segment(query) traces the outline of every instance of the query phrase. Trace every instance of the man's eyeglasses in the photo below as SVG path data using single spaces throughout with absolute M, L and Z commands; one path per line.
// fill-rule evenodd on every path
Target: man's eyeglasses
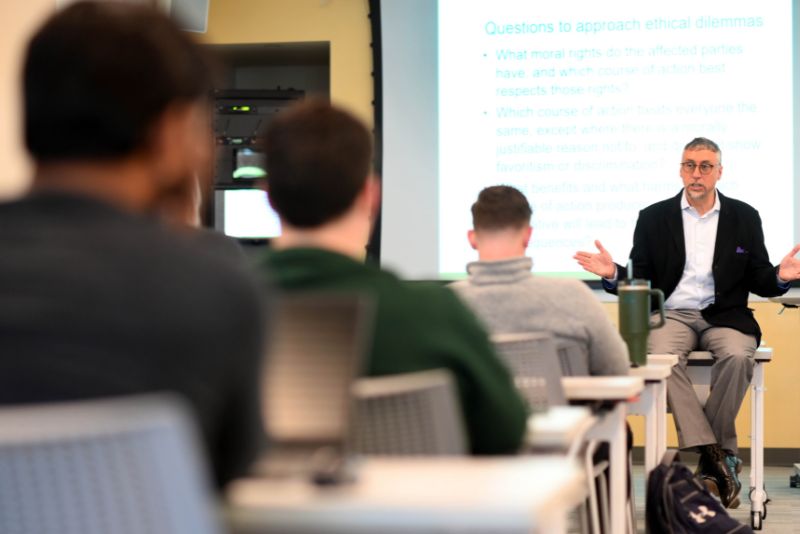
M 692 161 L 688 161 L 680 163 L 682 170 L 688 173 L 694 173 L 695 169 L 699 167 L 700 172 L 702 175 L 706 175 L 710 173 L 717 165 L 705 162 L 698 164 Z

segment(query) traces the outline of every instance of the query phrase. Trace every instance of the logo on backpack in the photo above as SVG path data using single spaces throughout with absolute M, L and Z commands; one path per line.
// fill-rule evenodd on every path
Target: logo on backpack
M 701 524 L 706 522 L 706 518 L 712 518 L 717 515 L 715 511 L 711 510 L 705 505 L 698 506 L 698 512 L 689 511 L 689 515 L 696 523 Z
M 686 466 L 676 459 L 676 451 L 672 450 L 667 452 L 659 465 L 652 470 L 648 478 L 646 514 L 647 531 L 652 534 L 754 534 L 751 529 L 730 516 L 722 506 L 709 492 L 705 485 Z

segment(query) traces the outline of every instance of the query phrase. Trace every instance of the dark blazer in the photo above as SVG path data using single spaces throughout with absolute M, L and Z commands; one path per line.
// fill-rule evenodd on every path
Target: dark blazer
M 720 212 L 712 268 L 715 287 L 715 302 L 701 311 L 702 315 L 710 324 L 732 328 L 755 337 L 760 343 L 761 331 L 747 305 L 748 295 L 751 292 L 763 297 L 779 296 L 787 291 L 777 285 L 777 267 L 770 263 L 765 244 L 760 216 L 757 211 L 746 203 L 727 197 L 718 192 L 720 200 Z M 631 254 L 634 277 L 651 280 L 652 287 L 663 290 L 666 299 L 672 294 L 681 279 L 686 258 L 681 205 L 683 190 L 675 197 L 656 203 L 640 211 L 635 229 Z M 625 269 L 618 265 L 617 269 L 619 280 L 625 277 Z

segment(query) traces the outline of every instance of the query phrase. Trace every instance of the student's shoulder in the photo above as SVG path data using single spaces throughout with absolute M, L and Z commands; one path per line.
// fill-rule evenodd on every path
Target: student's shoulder
M 578 279 L 553 276 L 535 275 L 525 280 L 521 283 L 528 284 L 532 284 L 538 291 L 546 291 L 551 293 L 572 292 L 578 291 L 584 293 L 591 293 L 589 286 L 583 281 Z
M 172 271 L 174 279 L 180 280 L 187 285 L 202 288 L 202 294 L 226 300 L 226 293 L 229 299 L 252 300 L 251 294 L 256 291 L 258 284 L 253 270 L 240 250 L 236 249 L 236 243 L 228 242 L 224 236 L 214 234 L 208 231 L 197 231 L 189 229 L 184 232 L 158 225 L 150 228 L 147 232 L 152 244 L 151 257 L 157 255 L 161 256 L 153 271 Z
M 599 302 L 591 287 L 584 281 L 576 279 L 566 278 L 534 276 L 531 282 L 536 285 L 532 288 L 539 294 L 548 296 L 551 303 L 555 306 L 561 308 L 573 308 L 577 305 L 581 306 L 592 305 Z
M 446 286 L 451 289 L 457 291 L 463 290 L 470 286 L 470 281 L 469 277 L 464 279 L 458 280 L 451 282 Z
M 460 309 L 464 306 L 451 288 L 447 286 L 445 282 L 431 281 L 403 280 L 391 271 L 380 269 L 372 269 L 371 276 L 384 292 L 386 298 L 392 298 L 397 305 L 401 305 L 416 309 L 423 315 L 432 315 Z
M 395 272 L 386 269 L 374 267 L 368 267 L 365 270 L 365 275 L 386 289 L 393 292 L 411 297 L 418 297 L 441 298 L 443 294 L 447 292 L 442 283 L 431 281 L 408 280 L 400 278 Z

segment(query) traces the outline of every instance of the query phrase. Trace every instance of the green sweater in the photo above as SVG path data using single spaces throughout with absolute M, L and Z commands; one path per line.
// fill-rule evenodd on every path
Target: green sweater
M 472 454 L 505 454 L 518 452 L 525 428 L 526 409 L 506 370 L 495 356 L 486 334 L 473 315 L 449 289 L 432 283 L 408 284 L 392 274 L 364 264 L 342 255 L 318 249 L 299 248 L 267 252 L 264 263 L 268 275 L 280 288 L 288 292 L 315 291 L 359 292 L 372 296 L 377 304 L 373 345 L 366 372 L 370 377 L 440 368 L 451 370 L 457 381 Z

